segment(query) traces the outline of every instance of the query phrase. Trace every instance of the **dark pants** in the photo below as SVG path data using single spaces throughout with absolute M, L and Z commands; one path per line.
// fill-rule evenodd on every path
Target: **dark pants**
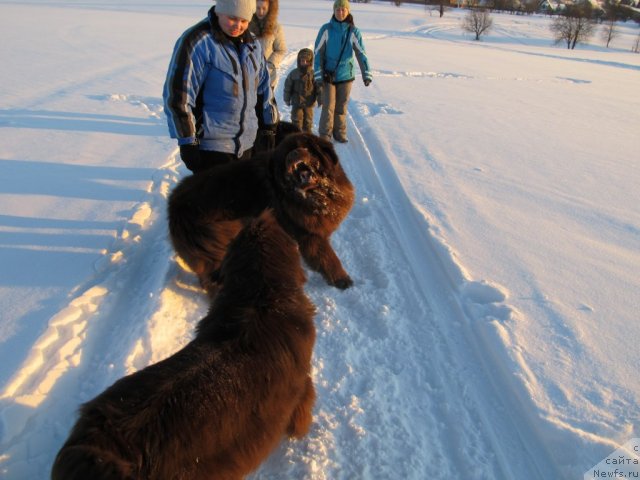
M 214 151 L 200 150 L 200 157 L 198 165 L 194 165 L 191 169 L 194 173 L 198 173 L 209 170 L 211 168 L 236 161 L 246 160 L 252 157 L 252 149 L 247 149 L 240 158 L 235 155 L 236 154 Z

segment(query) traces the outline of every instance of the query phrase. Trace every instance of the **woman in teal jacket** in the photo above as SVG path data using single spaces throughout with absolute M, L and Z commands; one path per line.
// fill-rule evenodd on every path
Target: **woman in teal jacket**
M 355 80 L 354 63 L 354 55 L 357 59 L 365 86 L 369 85 L 372 80 L 372 76 L 360 31 L 354 24 L 348 0 L 336 0 L 333 6 L 334 14 L 329 23 L 322 26 L 317 36 L 315 44 L 314 81 L 322 88 L 322 108 L 319 129 L 320 136 L 327 139 L 334 138 L 337 142 L 347 143 L 346 128 L 346 120 L 347 106 L 353 81 Z
M 189 169 L 195 173 L 219 164 L 250 157 L 259 128 L 263 138 L 273 138 L 278 120 L 278 112 L 270 85 L 268 70 L 260 44 L 248 30 L 249 23 L 256 9 L 256 0 L 218 0 L 215 6 L 209 10 L 208 17 L 186 31 L 177 42 L 169 67 L 163 93 L 164 103 L 170 135 L 178 140 L 181 157 Z

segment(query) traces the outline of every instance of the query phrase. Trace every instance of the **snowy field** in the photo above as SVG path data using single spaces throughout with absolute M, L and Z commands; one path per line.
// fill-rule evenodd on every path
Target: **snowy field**
M 349 108 L 348 144 L 335 147 L 358 193 L 355 207 L 332 241 L 356 285 L 345 292 L 329 287 L 311 271 L 306 290 L 318 308 L 314 376 L 318 394 L 312 431 L 304 441 L 284 442 L 251 479 L 577 479 L 616 449 L 640 435 L 640 100 L 640 55 L 631 53 L 639 26 L 625 23 L 608 50 L 598 36 L 573 51 L 553 45 L 546 18 L 494 14 L 495 29 L 479 42 L 460 30 L 461 11 L 448 11 L 443 18 L 419 6 L 352 3 L 356 24 L 361 28 L 375 77 L 370 88 L 356 80 Z M 44 480 L 74 421 L 77 407 L 120 377 L 166 357 L 187 342 L 208 305 L 193 276 L 176 262 L 167 239 L 165 208 L 168 192 L 187 173 L 166 130 L 160 93 L 173 45 L 182 31 L 205 15 L 210 1 L 125 0 L 0 0 L 0 337 L 0 478 Z M 281 0 L 281 17 L 290 51 L 280 69 L 281 79 L 295 63 L 297 50 L 312 45 L 319 27 L 331 17 L 331 1 Z

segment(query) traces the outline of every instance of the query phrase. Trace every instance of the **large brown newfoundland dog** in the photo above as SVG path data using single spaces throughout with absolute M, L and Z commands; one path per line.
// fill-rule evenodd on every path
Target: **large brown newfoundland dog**
M 310 428 L 315 393 L 310 374 L 312 351 L 315 339 L 314 307 L 303 291 L 305 279 L 296 243 L 283 231 L 269 211 L 247 226 L 231 244 L 219 271 L 220 290 L 208 314 L 199 322 L 194 340 L 171 357 L 121 379 L 81 408 L 80 417 L 56 459 L 52 471 L 52 480 L 77 480 L 124 479 L 135 480 L 240 479 L 259 466 L 285 434 L 296 437 L 304 436 Z
M 349 288 L 353 283 L 330 244 L 330 235 L 335 231 L 351 209 L 354 199 L 354 189 L 341 166 L 337 155 L 331 143 L 309 133 L 295 133 L 286 137 L 274 150 L 259 155 L 249 160 L 224 165 L 183 179 L 170 194 L 168 205 L 169 232 L 176 252 L 198 276 L 203 287 L 212 294 L 217 288 L 210 276 L 218 267 L 229 242 L 238 232 L 246 219 L 257 216 L 267 207 L 273 208 L 278 222 L 299 244 L 301 254 L 311 269 L 321 273 L 328 283 L 342 289 Z

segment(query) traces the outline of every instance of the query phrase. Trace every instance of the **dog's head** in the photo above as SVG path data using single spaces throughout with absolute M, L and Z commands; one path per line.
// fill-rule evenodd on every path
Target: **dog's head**
M 325 206 L 339 196 L 344 195 L 345 187 L 350 191 L 351 187 L 340 165 L 338 157 L 331 142 L 324 140 L 317 136 L 309 133 L 299 133 L 288 136 L 274 151 L 271 160 L 271 174 L 278 194 L 282 194 L 290 198 L 295 198 L 299 203 L 318 208 Z
M 300 255 L 297 243 L 285 232 L 275 219 L 271 210 L 267 210 L 258 217 L 245 226 L 230 244 L 219 268 L 215 275 L 217 282 L 222 283 L 222 289 L 254 293 L 266 288 L 278 288 L 293 289 L 304 285 L 306 278 L 301 262 Z

